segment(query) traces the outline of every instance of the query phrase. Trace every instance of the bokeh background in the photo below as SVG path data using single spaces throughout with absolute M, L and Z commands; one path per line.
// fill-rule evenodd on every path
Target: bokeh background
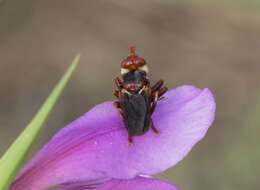
M 260 2 L 256 0 L 234 1 L 215 1 L 133 0 L 129 1 L 103 0 L 94 1 L 86 0 L 69 1 L 55 0 L 8 0 L 0 3 L 0 156 L 4 152 L 31 119 L 78 52 L 82 55 L 80 63 L 77 69 L 55 108 L 33 149 L 31 156 L 62 127 L 87 111 L 95 105 L 106 100 L 114 99 L 112 94 L 115 87 L 112 79 L 120 74 L 120 61 L 128 55 L 128 45 L 136 45 L 137 53 L 148 60 L 152 83 L 163 78 L 170 89 L 185 84 L 195 85 L 201 88 L 209 87 L 215 96 L 217 105 L 216 119 L 203 141 L 197 144 L 188 156 L 176 166 L 157 176 L 175 184 L 182 190 L 196 189 L 201 190 L 260 190 L 260 184 L 260 149 L 259 145 L 260 121 Z

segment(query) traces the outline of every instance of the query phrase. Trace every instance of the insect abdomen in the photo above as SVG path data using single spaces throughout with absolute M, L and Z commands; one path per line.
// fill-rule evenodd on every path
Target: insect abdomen
M 126 94 L 122 97 L 120 103 L 124 118 L 124 122 L 129 134 L 132 136 L 138 136 L 144 134 L 149 128 L 151 122 L 150 115 L 150 105 L 148 96 L 144 93 L 139 94 L 137 93 L 133 93 L 132 95 Z

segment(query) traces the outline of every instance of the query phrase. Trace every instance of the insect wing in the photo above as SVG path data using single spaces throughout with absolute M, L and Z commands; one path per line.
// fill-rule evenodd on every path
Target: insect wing
M 142 92 L 141 94 L 137 93 L 131 94 L 133 95 L 125 94 L 121 97 L 120 105 L 121 103 L 121 108 L 123 112 L 125 125 L 130 135 L 135 136 L 141 135 L 145 133 L 148 129 L 150 124 L 150 107 L 149 98 L 146 94 L 146 93 Z

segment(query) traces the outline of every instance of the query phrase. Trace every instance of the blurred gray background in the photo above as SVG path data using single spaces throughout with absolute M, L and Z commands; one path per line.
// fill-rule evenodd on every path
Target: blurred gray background
M 128 45 L 135 45 L 137 54 L 147 59 L 149 66 L 152 83 L 163 78 L 170 89 L 180 85 L 189 84 L 202 88 L 209 87 L 215 96 L 217 104 L 216 119 L 206 136 L 181 163 L 156 177 L 175 183 L 182 190 L 243 190 L 247 189 L 256 190 L 260 188 L 260 170 L 259 166 L 260 156 L 259 142 L 260 102 L 260 1 L 195 1 L 145 0 L 141 1 L 135 0 L 127 1 L 105 0 L 92 1 L 88 0 L 77 0 L 73 1 L 51 0 L 40 1 L 30 0 L 8 0 L 0 5 L 0 154 L 1 156 L 34 115 L 52 89 L 78 52 L 82 55 L 79 65 L 43 130 L 34 148 L 31 156 L 62 127 L 89 110 L 93 106 L 106 100 L 114 99 L 112 94 L 115 87 L 112 79 L 120 74 L 120 61 L 129 54 Z

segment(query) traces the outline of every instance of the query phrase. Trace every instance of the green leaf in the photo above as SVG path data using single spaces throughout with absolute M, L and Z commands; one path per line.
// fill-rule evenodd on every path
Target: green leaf
M 13 143 L 6 152 L 3 156 L 0 161 L 0 190 L 8 190 L 9 187 L 17 173 L 21 167 L 26 157 L 38 135 L 42 127 L 46 121 L 55 104 L 62 92 L 71 76 L 72 73 L 75 69 L 78 63 L 80 57 L 78 54 L 75 58 L 72 64 L 56 86 L 51 93 L 45 102 L 35 116 L 24 130 Z

